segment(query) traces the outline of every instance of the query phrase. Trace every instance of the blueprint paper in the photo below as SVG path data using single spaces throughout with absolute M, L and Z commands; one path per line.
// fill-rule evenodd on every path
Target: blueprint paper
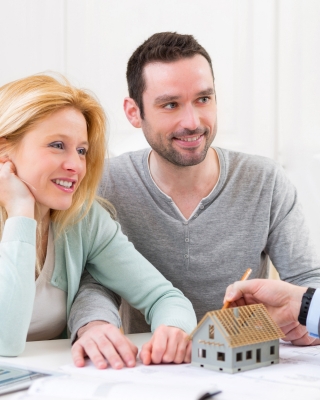
M 86 367 L 80 369 L 71 364 L 62 367 L 64 372 L 102 378 L 110 382 L 118 382 L 125 381 L 135 383 L 146 383 L 155 384 L 163 382 L 167 384 L 202 384 L 206 383 L 219 388 L 223 392 L 215 398 L 219 400 L 247 399 L 274 400 L 282 399 L 299 400 L 306 397 L 310 400 L 320 400 L 320 346 L 299 347 L 284 343 L 280 343 L 280 363 L 269 366 L 235 374 L 229 374 L 196 367 L 189 364 L 175 365 L 157 365 L 145 366 L 140 363 L 134 368 L 125 368 L 119 371 L 110 369 L 102 370 L 97 370 L 89 360 Z

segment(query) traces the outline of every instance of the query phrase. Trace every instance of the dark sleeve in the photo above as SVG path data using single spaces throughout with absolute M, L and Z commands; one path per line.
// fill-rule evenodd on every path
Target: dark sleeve
M 72 343 L 75 341 L 78 330 L 83 326 L 90 322 L 97 320 L 102 320 L 110 323 L 120 328 L 121 326 L 121 320 L 118 312 L 121 302 L 121 298 L 115 293 L 101 285 L 85 270 L 82 276 L 79 289 L 71 309 L 68 323 L 68 327 L 71 333 L 71 339 Z

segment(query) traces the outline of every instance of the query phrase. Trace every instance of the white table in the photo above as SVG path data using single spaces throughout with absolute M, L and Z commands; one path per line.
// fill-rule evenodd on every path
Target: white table
M 70 339 L 63 339 L 61 340 L 52 340 L 31 342 L 27 342 L 24 352 L 19 357 L 0 357 L 0 364 L 14 366 L 22 368 L 34 369 L 43 372 L 53 372 L 58 371 L 60 366 L 72 363 Z M 142 334 L 138 334 L 126 335 L 137 345 L 135 346 L 140 347 L 151 337 L 151 333 L 146 333 Z M 1 400 L 6 400 L 13 397 L 13 394 L 0 396 Z
M 223 391 L 213 400 L 248 400 L 252 399 L 267 400 L 299 400 L 303 399 L 314 400 L 320 400 L 320 346 L 310 347 L 300 347 L 281 345 L 280 350 L 280 364 L 232 375 L 224 373 L 211 371 L 209 376 L 207 370 L 197 368 L 191 372 L 205 374 Z M 22 355 L 14 358 L 0 357 L 0 363 L 18 367 L 24 367 L 46 372 L 58 371 L 60 366 L 72 363 L 69 340 L 55 340 L 51 341 L 31 342 L 27 343 L 26 348 Z M 133 342 L 139 347 L 150 338 L 150 333 L 144 334 L 128 335 Z M 0 396 L 0 400 L 10 399 L 13 395 Z M 172 375 L 174 376 L 176 367 L 172 366 Z M 146 373 L 146 384 L 148 378 Z

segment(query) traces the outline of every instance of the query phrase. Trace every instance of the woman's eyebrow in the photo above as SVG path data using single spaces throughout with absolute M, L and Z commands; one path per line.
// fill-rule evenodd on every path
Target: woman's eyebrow
M 66 139 L 70 139 L 70 136 L 62 133 L 54 133 L 56 134 L 49 135 L 45 138 L 50 141 L 50 140 L 54 141 Z M 79 144 L 81 145 L 85 145 L 89 146 L 89 142 L 87 141 L 83 141 Z

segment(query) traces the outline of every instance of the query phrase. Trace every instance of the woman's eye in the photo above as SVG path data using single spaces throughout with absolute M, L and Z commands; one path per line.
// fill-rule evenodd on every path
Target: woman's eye
M 79 155 L 84 155 L 84 157 L 87 153 L 87 149 L 85 148 L 78 148 L 77 150 Z
M 58 149 L 64 149 L 64 144 L 61 142 L 52 142 L 54 143 L 50 143 L 49 146 L 50 147 L 52 147 Z

